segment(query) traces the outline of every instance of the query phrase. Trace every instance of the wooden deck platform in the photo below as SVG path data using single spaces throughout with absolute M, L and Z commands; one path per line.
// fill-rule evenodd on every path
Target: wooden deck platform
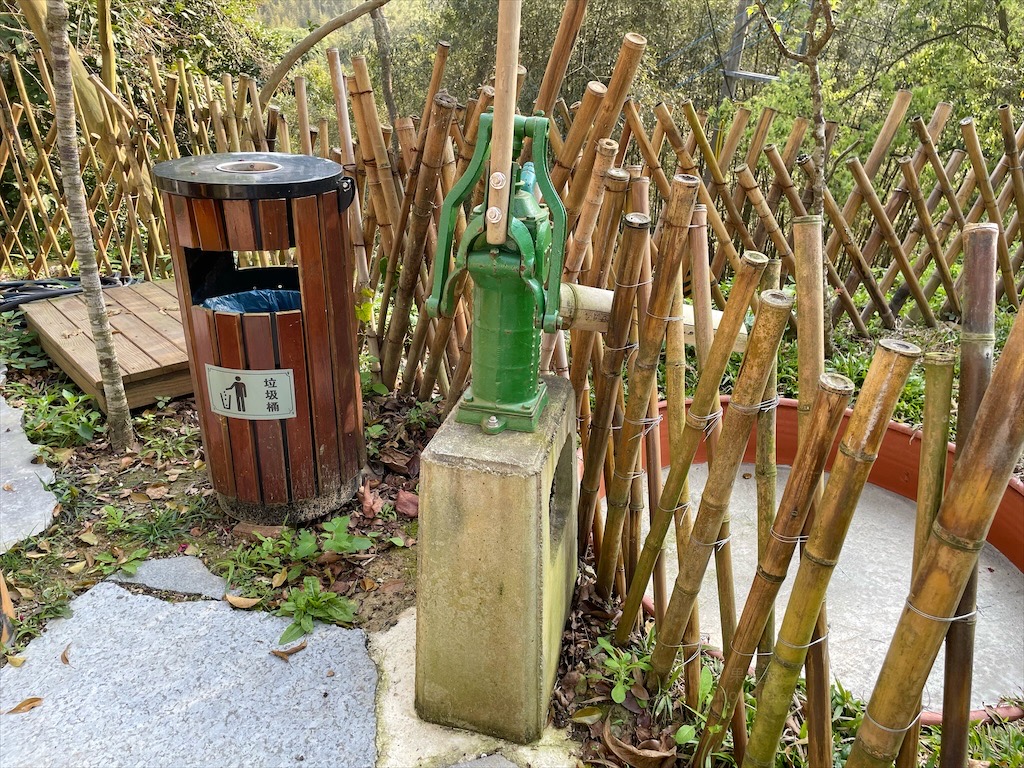
M 174 280 L 158 280 L 104 290 L 130 408 L 136 408 L 154 403 L 158 397 L 173 397 L 192 393 L 192 388 L 177 295 Z M 42 348 L 82 390 L 94 397 L 104 411 L 106 406 L 84 298 L 80 294 L 27 303 L 23 307 L 29 328 L 38 334 Z

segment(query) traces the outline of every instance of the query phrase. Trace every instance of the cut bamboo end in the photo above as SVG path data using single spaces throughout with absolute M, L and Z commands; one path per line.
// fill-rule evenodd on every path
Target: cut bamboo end
M 790 222 L 794 225 L 802 225 L 821 224 L 823 220 L 822 216 L 809 214 L 807 215 L 801 215 L 792 217 Z
M 879 347 L 893 353 L 905 357 L 918 359 L 922 354 L 922 350 L 915 344 L 899 339 L 885 338 L 878 342 Z

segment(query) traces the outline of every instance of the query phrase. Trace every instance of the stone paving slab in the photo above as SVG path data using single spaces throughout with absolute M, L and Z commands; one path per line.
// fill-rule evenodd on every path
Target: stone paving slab
M 54 472 L 43 463 L 34 463 L 39 451 L 27 438 L 22 428 L 22 411 L 9 405 L 4 398 L 0 396 L 0 553 L 5 552 L 20 541 L 45 530 L 52 522 L 56 499 L 53 493 L 45 488 L 44 484 L 53 483 Z
M 172 603 L 133 594 L 105 581 L 71 603 L 73 617 L 51 622 L 45 633 L 28 644 L 24 666 L 0 668 L 0 712 L 6 712 L 27 697 L 42 697 L 41 706 L 22 714 L 1 715 L 0 764 L 6 768 L 88 767 L 219 768 L 226 766 L 328 768 L 369 768 L 376 761 L 374 699 L 378 673 L 367 652 L 365 632 L 317 624 L 306 649 L 284 661 L 270 654 L 289 620 L 264 613 L 237 611 L 220 601 Z M 69 643 L 67 666 L 59 658 Z
M 148 560 L 140 564 L 134 576 L 119 572 L 110 576 L 108 580 L 123 583 L 143 585 L 153 589 L 189 594 L 201 595 L 217 600 L 223 598 L 226 588 L 226 580 L 211 573 L 198 557 L 190 556 L 178 556 L 169 558 Z
M 483 757 L 467 762 L 460 763 L 452 768 L 516 768 L 516 765 L 500 755 L 495 754 Z

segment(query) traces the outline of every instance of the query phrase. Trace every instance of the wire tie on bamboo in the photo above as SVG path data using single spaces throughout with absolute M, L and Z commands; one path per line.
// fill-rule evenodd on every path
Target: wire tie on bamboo
M 638 343 L 633 341 L 627 341 L 626 345 L 619 347 L 615 347 L 605 346 L 605 352 L 616 352 L 621 351 L 627 353 L 627 357 L 631 352 L 637 348 Z
M 731 541 L 732 535 L 710 542 L 706 542 L 698 540 L 691 533 L 690 542 L 698 546 L 713 547 L 717 550 L 721 550 L 725 545 Z
M 730 402 L 730 408 L 744 415 L 754 415 L 761 412 L 768 412 L 776 409 L 780 401 L 780 397 L 777 393 L 774 398 L 769 399 L 756 404 L 742 404 L 734 401 Z
M 801 644 L 799 645 L 790 643 L 781 637 L 777 637 L 777 642 L 795 650 L 807 649 L 826 641 L 830 634 L 830 624 L 825 633 L 820 637 L 805 644 Z
M 881 730 L 893 734 L 901 734 L 906 732 L 915 726 L 922 716 L 923 710 L 905 727 L 897 729 L 887 727 L 882 725 L 875 720 L 865 708 L 864 715 L 866 719 L 871 721 L 871 723 Z
M 717 424 L 721 420 L 723 413 L 721 408 L 705 416 L 698 416 L 691 411 L 687 411 L 685 418 L 695 428 L 702 430 L 706 439 L 713 432 Z
M 635 479 L 642 477 L 646 475 L 646 471 L 642 469 L 636 470 L 623 474 L 616 470 L 613 473 L 614 476 L 623 480 L 630 482 Z
M 620 288 L 629 289 L 636 288 L 650 284 L 653 282 L 653 276 L 645 280 L 643 280 L 633 284 L 624 284 L 615 279 L 615 285 Z
M 786 544 L 801 544 L 807 542 L 809 539 L 809 535 L 785 536 L 776 532 L 773 527 L 770 531 L 770 535 L 777 540 Z
M 645 312 L 648 316 L 658 320 L 661 320 L 667 323 L 681 321 L 685 319 L 685 317 L 681 315 L 677 316 L 667 316 L 657 315 L 649 311 Z
M 660 413 L 658 416 L 641 418 L 642 419 L 635 420 L 624 417 L 623 422 L 638 426 L 642 426 L 642 430 L 630 439 L 635 439 L 640 437 L 644 437 L 651 432 L 654 428 L 658 426 L 662 420 Z
M 942 623 L 954 623 L 958 621 L 966 621 L 973 618 L 977 615 L 978 610 L 976 609 L 968 613 L 949 617 L 940 617 L 929 614 L 922 611 L 912 604 L 909 599 L 906 602 L 907 607 L 922 617 L 934 621 Z

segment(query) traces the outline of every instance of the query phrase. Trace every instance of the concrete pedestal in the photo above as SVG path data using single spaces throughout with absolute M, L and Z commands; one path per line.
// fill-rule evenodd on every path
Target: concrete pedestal
M 478 426 L 459 423 L 450 415 L 421 455 L 420 509 L 416 657 L 416 708 L 420 717 L 431 722 L 465 728 L 525 744 L 539 738 L 547 720 L 548 706 L 557 671 L 562 632 L 575 582 L 577 558 L 576 508 L 578 495 L 574 394 L 567 379 L 545 376 L 550 398 L 535 433 L 484 434 Z

